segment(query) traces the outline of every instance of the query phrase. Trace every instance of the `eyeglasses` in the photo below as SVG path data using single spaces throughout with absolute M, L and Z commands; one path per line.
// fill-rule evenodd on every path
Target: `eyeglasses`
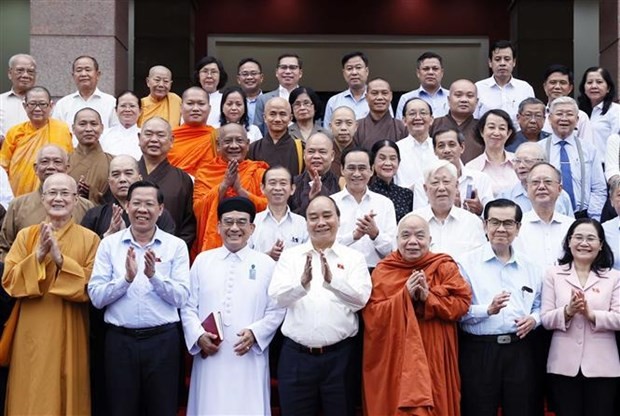
M 408 112 L 407 111 L 406 116 L 411 117 L 419 117 L 423 118 L 428 116 L 431 114 L 427 111 L 423 110 L 419 111 L 414 111 Z
M 24 104 L 28 109 L 33 110 L 37 107 L 38 107 L 43 110 L 48 108 L 50 105 L 49 103 L 45 102 L 25 102 Z
M 18 75 L 28 74 L 29 75 L 33 76 L 36 74 L 36 70 L 35 69 L 17 68 L 12 68 L 11 70 Z
M 515 228 L 519 223 L 515 220 L 511 219 L 504 220 L 500 220 L 496 218 L 491 218 L 487 220 L 486 219 L 487 226 L 488 225 L 494 228 L 498 228 L 502 226 L 507 230 L 511 230 Z
M 547 188 L 553 185 L 554 184 L 559 183 L 559 181 L 550 179 L 532 179 L 534 180 L 529 180 L 527 183 L 531 186 L 535 188 L 539 188 L 541 184 L 545 186 Z
M 65 190 L 60 191 L 58 190 L 50 190 L 48 191 L 42 192 L 42 195 L 47 196 L 45 197 L 55 198 L 59 196 L 63 199 L 66 199 L 72 196 L 74 196 L 78 194 L 76 193 Z
M 555 115 L 554 116 L 561 119 L 562 118 L 572 118 L 576 116 L 576 115 L 574 112 L 570 111 L 565 112 L 561 111 L 557 111 L 551 114 Z
M 276 67 L 279 69 L 283 71 L 290 70 L 290 71 L 294 71 L 300 68 L 300 66 L 298 65 L 290 65 L 280 64 Z
M 123 109 L 136 109 L 140 107 L 136 104 L 121 104 L 123 105 L 119 105 L 118 108 Z
M 521 113 L 523 114 L 519 114 L 526 119 L 532 119 L 541 120 L 545 118 L 544 114 L 540 113 Z
M 521 163 L 527 166 L 535 164 L 535 163 L 543 161 L 545 159 L 537 158 L 532 159 L 526 158 L 516 158 L 511 161 L 515 164 L 519 164 Z
M 293 108 L 299 108 L 304 107 L 309 108 L 314 106 L 314 105 L 312 101 L 295 101 L 293 104 Z
M 245 218 L 222 218 L 221 223 L 226 227 L 231 227 L 235 225 L 235 224 L 239 227 L 243 227 L 249 224 L 249 220 Z
M 584 242 L 585 242 L 590 245 L 600 241 L 601 240 L 597 237 L 593 235 L 589 235 L 585 236 L 580 234 L 574 234 L 569 238 L 576 243 L 580 244 Z
M 258 76 L 262 73 L 258 71 L 253 71 L 247 72 L 243 71 L 245 72 L 240 72 L 238 75 L 243 78 L 257 77 Z
M 209 76 L 221 74 L 219 73 L 221 72 L 217 69 L 202 69 L 199 72 L 200 74 L 211 75 Z

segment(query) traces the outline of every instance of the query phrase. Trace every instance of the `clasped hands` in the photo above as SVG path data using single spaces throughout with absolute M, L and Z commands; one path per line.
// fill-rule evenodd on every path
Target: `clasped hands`
M 424 271 L 418 270 L 414 270 L 410 276 L 407 280 L 405 285 L 413 301 L 418 301 L 424 302 L 427 300 L 429 292 L 429 288 Z
M 356 227 L 353 231 L 353 236 L 354 240 L 358 240 L 365 235 L 368 235 L 374 241 L 379 234 L 379 230 L 375 221 L 376 213 L 371 209 L 370 213 L 366 214 L 356 220 Z
M 138 269 L 135 250 L 133 246 L 130 246 L 128 250 L 125 263 L 126 273 L 125 280 L 130 283 L 133 282 L 137 274 L 137 269 Z M 150 247 L 145 251 L 144 258 L 144 273 L 149 279 L 153 277 L 155 273 L 155 264 L 161 260 L 157 257 L 154 251 Z
M 595 322 L 595 317 L 594 313 L 590 307 L 589 307 L 583 291 L 572 289 L 571 292 L 571 297 L 569 303 L 566 305 L 564 310 L 568 320 L 572 319 L 577 313 L 579 313 L 586 317 L 590 322 Z
M 47 255 L 50 254 L 52 259 L 60 270 L 62 267 L 63 261 L 63 257 L 57 240 L 53 234 L 53 225 L 43 222 L 40 225 L 39 243 L 36 252 L 37 262 L 42 263 Z
M 237 341 L 233 346 L 234 351 L 238 356 L 242 356 L 249 352 L 251 348 L 256 342 L 253 332 L 249 329 L 243 329 L 236 335 L 239 337 Z M 217 335 L 209 332 L 204 332 L 199 338 L 197 342 L 201 350 L 201 355 L 205 358 L 218 352 L 221 344 L 214 342 L 218 337 Z
M 312 277 L 312 253 L 308 252 L 306 255 L 306 260 L 303 272 L 301 278 L 301 283 L 304 288 L 308 290 Z M 332 280 L 332 275 L 331 270 L 328 264 L 327 260 L 323 251 L 319 251 L 319 253 L 321 264 L 321 269 L 323 276 L 325 282 L 330 284 Z

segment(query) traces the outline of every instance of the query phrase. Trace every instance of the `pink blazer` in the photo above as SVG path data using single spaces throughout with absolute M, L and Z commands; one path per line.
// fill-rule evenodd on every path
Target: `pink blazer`
M 620 330 L 620 272 L 613 270 L 602 273 L 600 277 L 593 272 L 589 274 L 585 287 L 582 288 L 574 268 L 567 271 L 565 265 L 551 267 L 547 271 L 544 279 L 542 293 L 541 320 L 544 327 L 554 331 L 547 363 L 547 372 L 567 376 L 576 376 L 580 368 L 585 377 L 620 377 L 620 361 L 614 331 Z M 572 289 L 584 291 L 587 304 L 595 312 L 595 325 L 581 314 L 577 314 L 566 324 L 564 317 L 564 308 L 569 302 Z

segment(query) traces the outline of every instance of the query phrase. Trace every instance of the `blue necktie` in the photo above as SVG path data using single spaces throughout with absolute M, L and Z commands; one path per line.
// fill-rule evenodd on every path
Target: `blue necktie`
M 562 182 L 563 189 L 567 192 L 570 197 L 571 203 L 574 210 L 576 209 L 572 178 L 571 166 L 568 154 L 565 147 L 568 143 L 564 140 L 562 140 L 558 143 L 560 146 L 560 159 Z

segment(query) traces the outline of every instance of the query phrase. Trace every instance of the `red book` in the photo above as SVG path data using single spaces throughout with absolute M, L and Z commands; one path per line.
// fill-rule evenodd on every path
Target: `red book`
M 222 342 L 224 338 L 223 329 L 222 323 L 221 312 L 217 311 L 209 314 L 206 319 L 202 322 L 202 326 L 205 331 L 218 336 L 217 338 L 211 340 L 214 344 L 218 345 Z M 204 352 L 200 352 L 204 359 L 205 357 Z

